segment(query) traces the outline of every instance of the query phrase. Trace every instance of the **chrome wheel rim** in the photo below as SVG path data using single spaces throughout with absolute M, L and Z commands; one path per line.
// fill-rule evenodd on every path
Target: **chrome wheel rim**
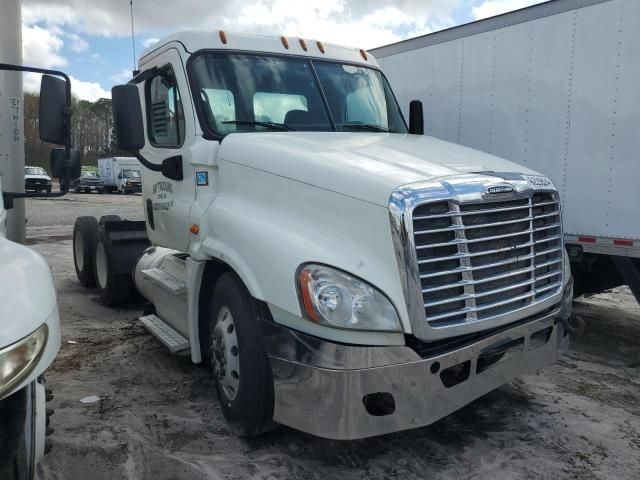
M 214 375 L 219 385 L 222 389 L 229 400 L 234 400 L 238 393 L 240 373 L 239 351 L 236 328 L 232 314 L 228 307 L 224 306 L 219 311 L 213 333 L 211 346 Z
M 84 265 L 84 248 L 81 231 L 77 230 L 74 236 L 74 253 L 77 269 L 82 272 Z
M 104 246 L 102 242 L 98 242 L 96 246 L 96 274 L 99 285 L 102 289 L 106 288 L 107 280 L 107 258 Z

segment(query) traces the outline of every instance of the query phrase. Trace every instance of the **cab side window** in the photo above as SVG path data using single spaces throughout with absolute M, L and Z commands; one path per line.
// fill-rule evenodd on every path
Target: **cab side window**
M 184 141 L 185 131 L 184 113 L 175 75 L 172 68 L 164 69 L 161 73 L 147 80 L 146 91 L 147 120 L 149 125 L 148 132 L 150 143 L 158 147 L 180 147 Z

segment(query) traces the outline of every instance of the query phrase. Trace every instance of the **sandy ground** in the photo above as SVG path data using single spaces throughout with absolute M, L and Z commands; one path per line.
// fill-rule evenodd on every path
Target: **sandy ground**
M 339 442 L 320 439 L 282 427 L 260 439 L 237 439 L 226 427 L 206 367 L 192 365 L 187 358 L 172 355 L 139 325 L 137 309 L 113 310 L 99 305 L 95 292 L 81 288 L 75 276 L 71 250 L 71 226 L 76 215 L 115 213 L 141 219 L 141 197 L 70 195 L 63 200 L 43 202 L 30 199 L 27 207 L 30 242 L 52 265 L 58 289 L 63 332 L 62 352 L 46 376 L 54 391 L 51 444 L 53 449 L 40 466 L 43 479 L 305 479 L 427 479 L 436 478 L 503 479 L 536 478 L 571 479 L 630 479 L 640 477 L 640 309 L 626 287 L 574 303 L 574 308 L 587 322 L 586 334 L 573 340 L 570 352 L 554 365 L 510 383 L 428 427 L 361 441 Z M 92 394 L 101 397 L 97 403 L 83 404 L 79 400 Z

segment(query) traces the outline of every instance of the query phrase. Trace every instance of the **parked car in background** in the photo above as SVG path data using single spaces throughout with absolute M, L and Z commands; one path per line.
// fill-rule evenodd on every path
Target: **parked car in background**
M 96 172 L 89 171 L 83 173 L 81 177 L 75 181 L 74 189 L 76 193 L 82 193 L 80 192 L 90 193 L 94 191 L 101 193 L 103 193 L 105 189 L 103 180 L 100 177 Z
M 34 192 L 45 191 L 50 193 L 52 189 L 52 180 L 44 168 L 33 166 L 25 166 L 25 191 L 36 191 Z

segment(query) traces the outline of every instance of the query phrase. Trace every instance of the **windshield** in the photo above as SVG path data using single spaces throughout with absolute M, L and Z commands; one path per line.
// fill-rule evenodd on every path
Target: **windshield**
M 386 80 L 379 71 L 365 67 L 303 58 L 249 54 L 223 53 L 218 52 L 197 55 L 192 62 L 191 74 L 199 95 L 200 106 L 207 131 L 220 135 L 237 132 L 276 131 L 378 131 L 398 133 L 407 133 L 406 126 Z
M 43 168 L 39 167 L 25 167 L 25 174 L 28 175 L 47 175 L 46 171 Z
M 123 177 L 126 178 L 139 178 L 140 176 L 140 172 L 137 170 L 123 170 Z

